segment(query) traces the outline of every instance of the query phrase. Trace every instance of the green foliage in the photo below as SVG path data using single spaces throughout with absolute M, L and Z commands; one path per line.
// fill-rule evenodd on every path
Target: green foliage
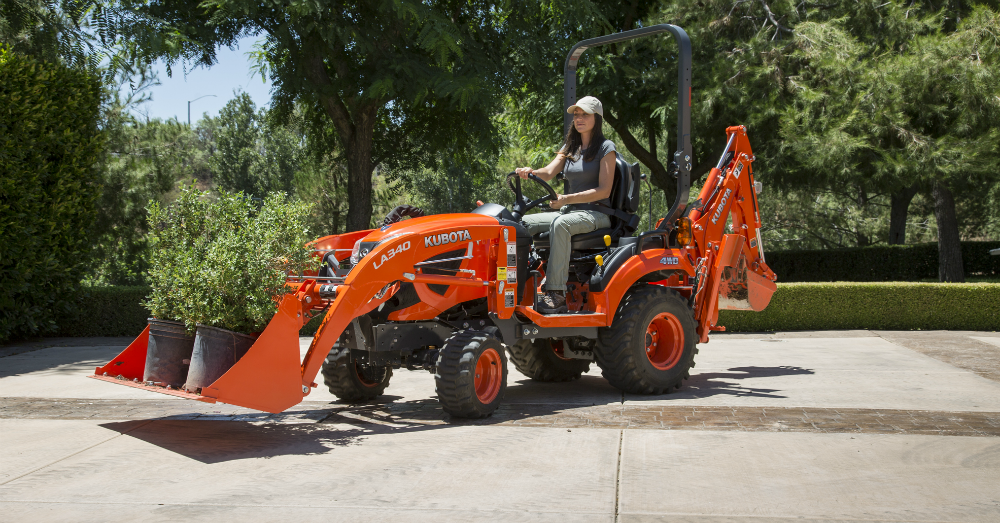
M 262 331 L 277 309 L 276 298 L 287 292 L 285 280 L 287 274 L 298 274 L 317 265 L 305 244 L 313 239 L 306 227 L 310 207 L 279 193 L 268 196 L 260 207 L 251 199 L 241 193 L 221 193 L 217 199 L 210 200 L 207 193 L 185 188 L 176 201 L 165 207 L 155 202 L 150 207 L 150 246 L 153 254 L 149 274 L 152 291 L 147 305 L 155 317 L 184 322 L 191 331 L 199 324 L 247 333 Z
M 505 32 L 506 10 L 491 2 L 459 2 L 379 0 L 366 2 L 281 2 L 266 6 L 253 2 L 203 2 L 195 0 L 168 2 L 138 0 L 125 6 L 144 21 L 159 26 L 159 32 L 137 34 L 136 48 L 165 58 L 170 64 L 179 59 L 211 66 L 217 46 L 230 45 L 240 36 L 251 34 L 263 37 L 255 52 L 259 71 L 273 81 L 276 107 L 290 113 L 295 102 L 323 114 L 336 130 L 348 173 L 348 230 L 367 228 L 371 220 L 371 175 L 377 164 L 389 170 L 436 168 L 441 150 L 451 147 L 485 156 L 496 155 L 499 139 L 491 117 L 497 110 L 508 79 L 504 69 L 505 47 L 511 37 Z
M 939 283 L 787 283 L 779 285 L 768 307 L 763 312 L 743 311 L 720 311 L 718 324 L 726 326 L 728 332 L 744 332 L 855 329 L 902 330 L 967 330 L 996 331 L 1000 323 L 1000 284 L 992 283 L 943 284 Z
M 212 158 L 211 163 L 218 184 L 222 189 L 232 192 L 239 191 L 257 198 L 262 198 L 272 192 L 281 191 L 291 194 L 293 178 L 303 162 L 303 150 L 305 146 L 300 133 L 288 126 L 275 125 L 268 117 L 268 111 L 262 107 L 259 111 L 247 93 L 240 93 L 224 106 L 219 115 L 215 136 L 218 152 Z
M 77 296 L 77 305 L 74 311 L 69 317 L 72 321 L 61 322 L 57 336 L 73 337 L 138 336 L 146 326 L 151 313 L 143 304 L 151 289 L 145 286 L 83 286 Z
M 200 298 L 198 287 L 201 280 L 200 270 L 204 265 L 211 239 L 212 230 L 209 221 L 210 203 L 207 199 L 208 194 L 191 188 L 184 188 L 177 199 L 165 206 L 155 201 L 150 203 L 148 214 L 148 238 L 150 253 L 148 280 L 151 286 L 151 293 L 145 305 L 156 318 L 175 321 L 185 321 L 193 315 L 191 310 Z
M 964 238 L 997 238 L 1000 209 L 990 198 L 999 191 L 995 168 L 1000 158 L 1000 52 L 997 31 L 1000 19 L 995 2 L 806 1 L 780 2 L 713 0 L 681 0 L 635 11 L 601 2 L 574 2 L 583 20 L 560 4 L 540 4 L 537 18 L 525 18 L 541 28 L 541 37 L 513 51 L 514 68 L 522 82 L 508 100 L 502 122 L 515 137 L 512 156 L 525 157 L 524 165 L 537 165 L 550 160 L 562 128 L 561 95 L 563 58 L 570 45 L 581 39 L 627 29 L 626 17 L 645 26 L 665 22 L 680 25 L 690 34 L 693 46 L 692 140 L 694 151 L 694 183 L 718 160 L 727 125 L 746 124 L 756 157 L 755 173 L 770 190 L 761 199 L 777 199 L 787 194 L 801 202 L 775 202 L 778 209 L 763 222 L 772 239 L 808 238 L 798 246 L 868 245 L 887 241 L 889 196 L 914 185 L 927 193 L 933 180 L 945 180 L 958 199 L 958 222 Z M 606 115 L 615 116 L 616 143 L 646 165 L 666 204 L 673 200 L 672 180 L 665 179 L 655 166 L 673 153 L 676 110 L 676 65 L 671 38 L 663 36 L 589 49 L 580 62 L 577 93 L 596 95 L 604 101 Z M 833 222 L 823 231 L 825 216 Z
M 938 264 L 938 248 L 936 243 L 909 245 L 891 245 L 856 248 L 798 251 L 766 252 L 766 261 L 782 282 L 839 281 L 852 281 L 856 282 L 915 281 L 937 278 Z M 991 277 L 1000 277 L 1000 256 L 989 255 L 990 250 L 1000 248 L 1000 242 L 962 242 L 962 256 L 965 273 L 970 276 Z
M 98 164 L 105 137 L 98 127 L 101 92 L 98 80 L 90 74 L 56 64 L 40 62 L 0 50 L 0 209 L 0 340 L 49 332 L 74 304 L 73 297 L 90 262 L 90 240 L 95 218 L 95 201 L 101 190 Z
M 277 310 L 275 298 L 291 291 L 285 286 L 286 274 L 300 274 L 306 270 L 318 268 L 317 263 L 306 243 L 314 239 L 306 228 L 310 207 L 279 193 L 268 196 L 259 210 L 242 194 L 222 193 L 210 212 L 214 221 L 224 212 L 226 219 L 223 227 L 218 227 L 207 253 L 205 265 L 200 274 L 201 279 L 197 284 L 201 294 L 193 305 L 193 317 L 186 320 L 190 327 L 195 323 L 247 333 L 262 331 Z
M 214 149 L 214 119 L 203 119 L 193 128 L 173 120 L 140 120 L 130 113 L 131 103 L 117 99 L 105 108 L 104 128 L 109 138 L 103 165 L 104 190 L 99 201 L 99 218 L 95 247 L 98 263 L 88 280 L 94 283 L 105 285 L 135 285 L 144 283 L 150 255 L 146 238 L 147 208 L 150 201 L 166 203 L 179 181 L 195 179 L 200 186 L 208 187 L 212 180 L 209 161 Z
M 37 0 L 1 0 L 0 5 L 0 44 L 9 50 L 18 54 L 31 56 L 43 61 L 62 62 L 67 65 L 96 68 L 99 58 L 94 52 L 95 39 L 80 26 L 87 16 L 88 3 L 65 0 L 57 2 Z

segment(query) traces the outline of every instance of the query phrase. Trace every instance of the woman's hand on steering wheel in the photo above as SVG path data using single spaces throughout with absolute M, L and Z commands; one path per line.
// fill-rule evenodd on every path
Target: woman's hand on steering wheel
M 550 185 L 540 178 L 530 172 L 531 168 L 519 168 L 507 175 L 507 183 L 508 187 L 515 195 L 515 202 L 512 211 L 516 218 L 520 219 L 530 210 L 549 200 L 557 200 L 559 196 Z M 521 178 L 529 179 L 540 185 L 546 190 L 547 194 L 540 198 L 533 201 L 524 196 L 521 190 Z M 516 182 L 512 184 L 512 179 Z
M 547 204 L 552 210 L 558 210 L 562 207 L 569 204 L 565 201 L 567 198 L 567 196 L 562 194 L 557 194 L 555 199 L 550 200 Z
M 516 168 L 514 172 L 519 175 L 521 179 L 528 179 L 529 175 L 534 174 L 534 170 L 529 167 L 523 167 L 519 168 Z

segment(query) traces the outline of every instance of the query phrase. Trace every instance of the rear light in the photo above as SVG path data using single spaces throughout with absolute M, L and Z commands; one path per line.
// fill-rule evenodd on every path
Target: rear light
M 691 243 L 693 238 L 692 233 L 692 224 L 690 218 L 684 217 L 678 220 L 676 232 L 676 241 L 681 247 L 685 247 Z

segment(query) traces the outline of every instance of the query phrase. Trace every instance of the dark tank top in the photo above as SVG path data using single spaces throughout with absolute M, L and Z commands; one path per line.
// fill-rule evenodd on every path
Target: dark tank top
M 592 161 L 584 161 L 582 152 L 576 160 L 568 156 L 563 170 L 566 180 L 566 194 L 573 194 L 600 187 L 600 162 L 608 153 L 616 151 L 614 143 L 606 139 Z M 605 198 L 594 202 L 610 207 L 610 198 Z

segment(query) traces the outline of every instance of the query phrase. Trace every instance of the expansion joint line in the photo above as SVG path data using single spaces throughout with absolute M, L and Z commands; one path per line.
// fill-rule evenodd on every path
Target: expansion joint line
M 624 429 L 620 429 L 616 472 L 615 504 L 614 522 L 618 523 L 620 507 L 620 499 L 621 477 L 622 463 L 623 441 Z

